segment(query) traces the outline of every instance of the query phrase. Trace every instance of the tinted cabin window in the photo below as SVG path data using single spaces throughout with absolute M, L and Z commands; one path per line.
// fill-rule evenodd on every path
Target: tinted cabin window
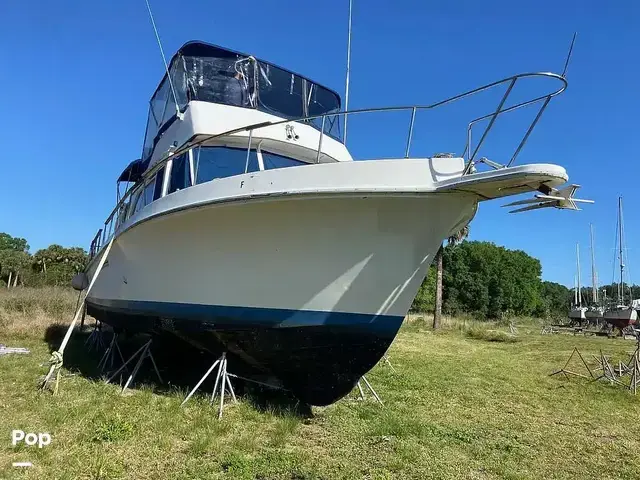
M 295 166 L 307 165 L 307 163 L 301 161 L 271 153 L 262 152 L 264 166 L 265 170 L 271 169 L 282 168 L 290 167 Z
M 122 204 L 118 213 L 117 223 L 116 224 L 116 228 L 120 226 L 121 224 L 125 222 L 126 218 L 126 214 L 129 206 L 129 202 L 127 201 Z
M 285 117 L 292 118 L 305 117 L 303 90 L 303 80 L 302 78 L 278 68 L 267 68 L 269 82 L 265 81 L 267 77 L 260 78 L 259 102 L 266 110 Z
M 219 147 L 203 147 L 197 149 L 194 154 L 194 164 L 196 184 L 204 183 L 217 178 L 223 178 L 243 174 L 245 173 L 247 158 L 247 149 L 242 149 Z M 256 152 L 252 150 L 249 156 L 248 172 L 259 171 Z
M 155 177 L 147 183 L 144 189 L 144 205 L 146 205 L 150 204 L 153 200 L 153 194 L 155 186 Z
M 131 206 L 128 217 L 132 216 L 136 213 L 144 206 L 144 201 L 143 188 L 139 186 L 136 191 L 132 195 L 132 199 L 130 204 Z
M 167 193 L 169 194 L 182 189 L 186 188 L 191 185 L 188 157 L 187 153 L 173 159 L 171 173 L 169 181 L 169 187 Z
M 164 177 L 165 169 L 164 165 L 157 173 L 156 176 L 153 195 L 153 200 L 155 200 L 159 199 L 162 195 L 162 189 Z

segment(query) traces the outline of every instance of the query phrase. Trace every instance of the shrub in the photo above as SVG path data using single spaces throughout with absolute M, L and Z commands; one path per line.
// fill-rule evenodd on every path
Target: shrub
M 473 339 L 489 341 L 490 342 L 499 342 L 512 343 L 520 341 L 518 337 L 508 334 L 505 332 L 497 330 L 492 330 L 475 327 L 474 328 L 470 328 L 465 331 L 466 336 Z

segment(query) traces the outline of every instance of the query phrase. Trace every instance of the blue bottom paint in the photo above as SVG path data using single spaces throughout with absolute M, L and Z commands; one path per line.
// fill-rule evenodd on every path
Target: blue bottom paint
M 242 328 L 254 326 L 264 328 L 288 328 L 318 326 L 338 326 L 367 331 L 372 334 L 395 336 L 404 318 L 400 316 L 367 314 L 362 313 L 283 309 L 241 306 L 210 305 L 168 302 L 90 299 L 86 301 L 95 308 L 121 314 L 150 317 L 164 317 L 179 320 L 190 320 L 198 323 L 213 324 L 222 328 L 232 328 L 236 326 Z

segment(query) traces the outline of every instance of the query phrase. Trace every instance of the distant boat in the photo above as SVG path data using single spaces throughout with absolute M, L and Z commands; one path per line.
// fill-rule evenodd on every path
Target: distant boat
M 606 322 L 622 331 L 629 326 L 636 324 L 638 316 L 638 312 L 632 307 L 632 300 L 630 295 L 629 302 L 625 304 L 624 284 L 624 269 L 625 269 L 623 216 L 622 209 L 622 197 L 618 198 L 618 228 L 617 233 L 619 250 L 618 251 L 620 278 L 618 286 L 618 292 L 617 303 L 610 305 L 605 311 L 603 317 Z
M 576 245 L 577 273 L 575 278 L 574 293 L 574 300 L 573 304 L 569 313 L 569 317 L 573 323 L 581 324 L 586 318 L 586 314 L 587 308 L 582 306 L 582 297 L 580 277 L 579 244 Z
M 598 324 L 603 317 L 604 307 L 599 302 L 597 275 L 595 261 L 595 256 L 593 234 L 593 225 L 590 223 L 590 239 L 591 261 L 592 283 L 592 293 L 591 302 L 585 313 L 586 318 L 590 324 Z

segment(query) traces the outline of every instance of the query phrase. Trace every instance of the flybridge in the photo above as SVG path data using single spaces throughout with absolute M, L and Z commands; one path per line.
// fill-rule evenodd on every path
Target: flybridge
M 151 155 L 156 144 L 165 131 L 186 108 L 188 103 L 194 100 L 260 110 L 285 119 L 294 119 L 325 114 L 340 111 L 341 101 L 337 93 L 302 76 L 270 63 L 239 52 L 200 42 L 188 42 L 180 48 L 171 60 L 169 66 L 170 81 L 166 73 L 151 99 L 143 151 L 141 160 L 147 160 Z M 324 124 L 324 133 L 339 140 L 339 116 Z M 320 118 L 307 122 L 318 129 L 322 127 Z

